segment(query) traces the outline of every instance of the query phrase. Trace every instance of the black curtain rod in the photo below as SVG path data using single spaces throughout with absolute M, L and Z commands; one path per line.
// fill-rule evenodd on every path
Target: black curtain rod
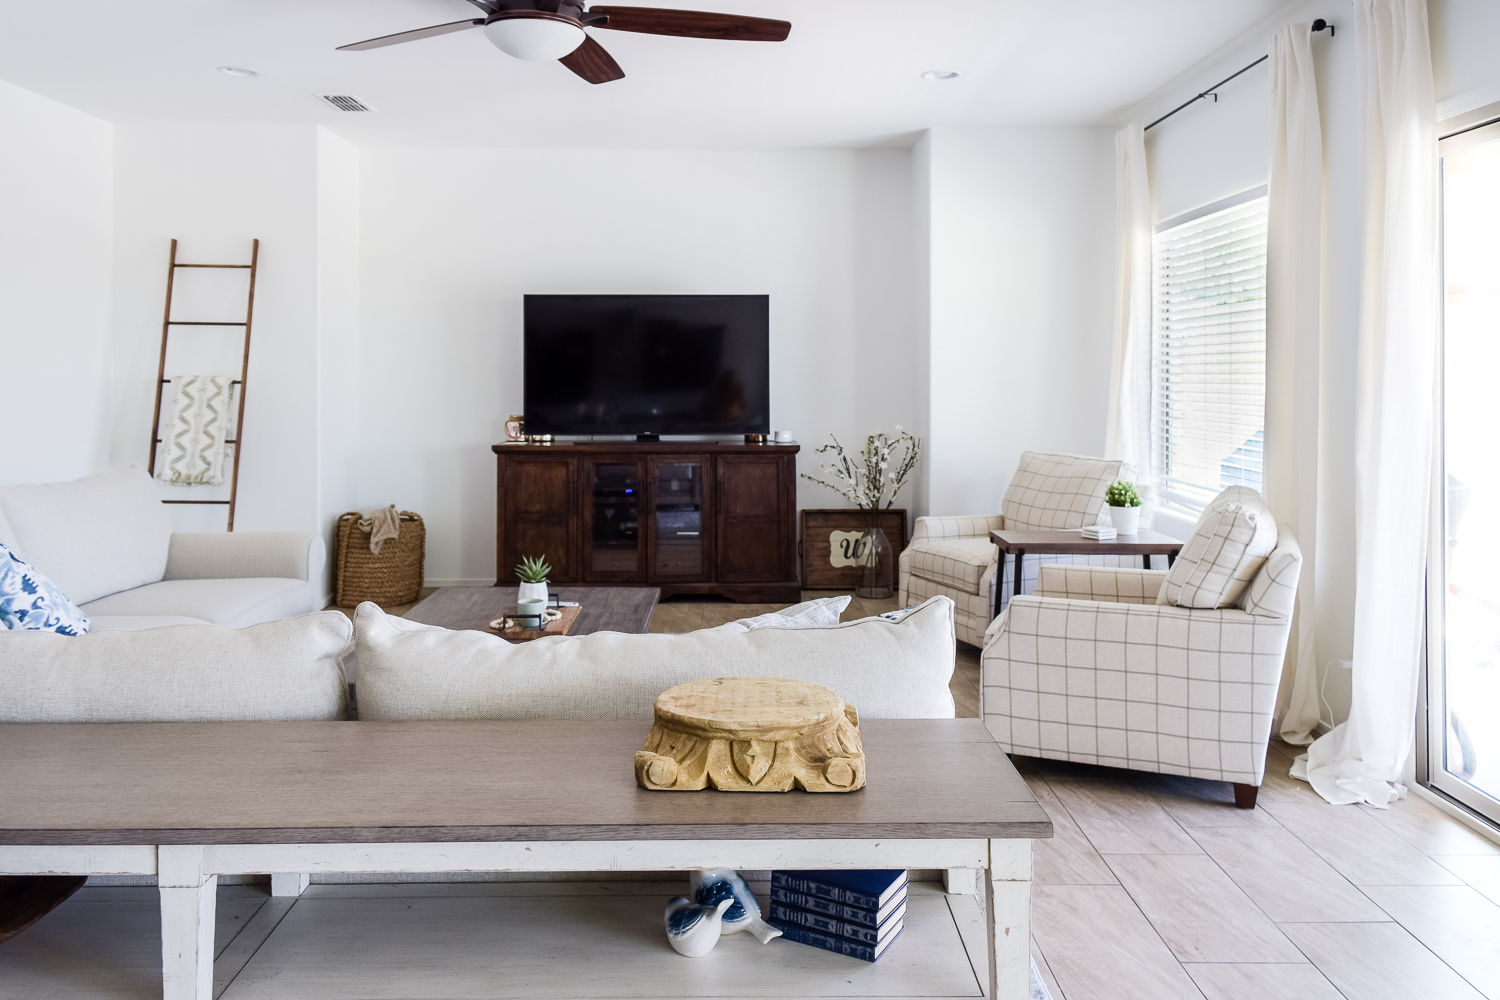
M 1147 131 L 1198 101 L 1211 96 L 1217 101 L 1217 89 L 1268 59 L 1270 55 L 1265 55 L 1222 80 L 1145 126 L 1143 131 Z M 1320 17 L 1312 23 L 1311 30 L 1317 32 L 1328 29 L 1332 38 L 1336 35 L 1335 26 Z

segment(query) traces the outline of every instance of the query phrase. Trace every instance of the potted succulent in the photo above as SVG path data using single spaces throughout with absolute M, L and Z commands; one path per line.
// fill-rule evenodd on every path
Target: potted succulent
M 515 567 L 515 574 L 520 582 L 517 596 L 518 602 L 536 599 L 546 602 L 548 594 L 548 577 L 552 568 L 543 555 L 539 557 L 523 557 L 522 561 Z
M 1111 522 L 1119 535 L 1134 535 L 1138 532 L 1141 498 L 1133 483 L 1121 480 L 1117 480 L 1106 488 L 1105 499 L 1108 506 Z

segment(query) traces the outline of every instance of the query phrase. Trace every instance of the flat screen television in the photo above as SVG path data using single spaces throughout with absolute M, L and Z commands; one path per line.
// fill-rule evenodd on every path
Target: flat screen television
M 527 434 L 586 435 L 732 435 L 769 433 L 769 297 L 765 295 L 525 295 L 524 300 L 524 414 Z

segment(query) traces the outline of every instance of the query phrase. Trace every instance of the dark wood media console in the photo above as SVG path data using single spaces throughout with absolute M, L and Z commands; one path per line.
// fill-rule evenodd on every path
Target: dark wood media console
M 514 567 L 523 556 L 545 555 L 552 566 L 552 583 L 646 583 L 661 589 L 662 595 L 717 593 L 744 602 L 795 602 L 801 598 L 796 556 L 796 445 L 698 442 L 603 442 L 544 445 L 497 445 L 497 555 L 500 585 L 515 585 Z

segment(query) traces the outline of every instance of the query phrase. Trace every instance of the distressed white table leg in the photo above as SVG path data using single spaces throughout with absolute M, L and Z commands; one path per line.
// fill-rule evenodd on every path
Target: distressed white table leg
M 1027 1000 L 1029 995 L 1030 887 L 1032 869 L 1030 840 L 990 839 L 990 866 L 984 874 L 990 973 L 989 997 L 993 1000 Z
M 215 917 L 217 875 L 202 874 L 203 847 L 162 845 L 158 849 L 158 884 L 160 893 L 164 1000 L 212 1000 Z
M 310 873 L 271 873 L 271 896 L 276 897 L 293 897 L 300 896 L 306 889 L 310 883 Z
M 945 890 L 948 894 L 979 895 L 979 879 L 980 869 L 966 868 L 950 868 L 943 870 L 943 878 Z

